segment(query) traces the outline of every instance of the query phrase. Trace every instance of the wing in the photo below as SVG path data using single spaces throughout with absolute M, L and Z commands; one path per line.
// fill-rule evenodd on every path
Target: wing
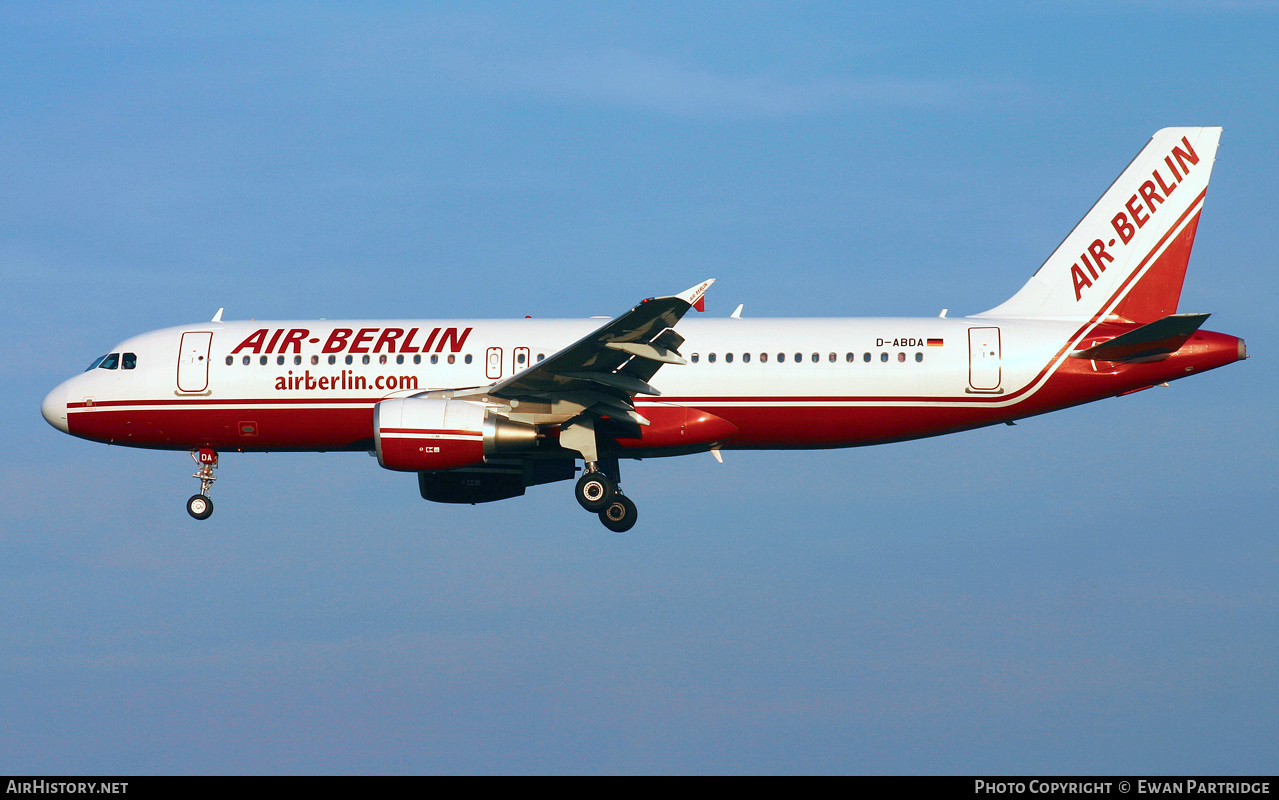
M 523 371 L 484 389 L 486 397 L 542 404 L 566 404 L 579 407 L 593 415 L 645 426 L 649 422 L 637 413 L 632 400 L 636 394 L 661 395 L 648 381 L 665 364 L 686 364 L 677 351 L 685 340 L 673 328 L 690 308 L 703 308 L 703 295 L 715 279 L 709 279 L 678 295 L 648 299 L 571 345 Z

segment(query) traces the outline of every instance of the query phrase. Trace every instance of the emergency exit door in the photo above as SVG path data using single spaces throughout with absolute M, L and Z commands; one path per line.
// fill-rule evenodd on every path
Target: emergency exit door
M 519 372 L 528 367 L 529 365 L 530 352 L 528 347 L 513 347 L 512 374 Z

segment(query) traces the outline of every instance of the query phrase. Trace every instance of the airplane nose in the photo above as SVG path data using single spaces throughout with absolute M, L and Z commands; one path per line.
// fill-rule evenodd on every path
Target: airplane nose
M 67 417 L 66 388 L 60 385 L 48 394 L 41 403 L 41 414 L 50 425 L 63 432 L 69 432 Z

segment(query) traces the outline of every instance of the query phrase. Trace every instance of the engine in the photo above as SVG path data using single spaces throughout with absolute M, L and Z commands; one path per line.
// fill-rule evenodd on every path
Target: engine
M 374 439 L 379 464 L 386 469 L 415 472 L 445 470 L 482 463 L 490 455 L 531 450 L 536 446 L 538 435 L 536 426 L 511 420 L 492 412 L 483 402 L 413 397 L 382 400 L 374 408 Z

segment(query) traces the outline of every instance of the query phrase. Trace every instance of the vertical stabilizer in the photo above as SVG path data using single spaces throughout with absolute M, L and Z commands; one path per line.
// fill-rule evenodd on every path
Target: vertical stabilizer
M 1000 306 L 975 316 L 1001 318 L 1043 318 L 1087 321 L 1101 319 L 1147 323 L 1175 313 L 1221 132 L 1219 127 L 1161 129 L 1019 292 Z

